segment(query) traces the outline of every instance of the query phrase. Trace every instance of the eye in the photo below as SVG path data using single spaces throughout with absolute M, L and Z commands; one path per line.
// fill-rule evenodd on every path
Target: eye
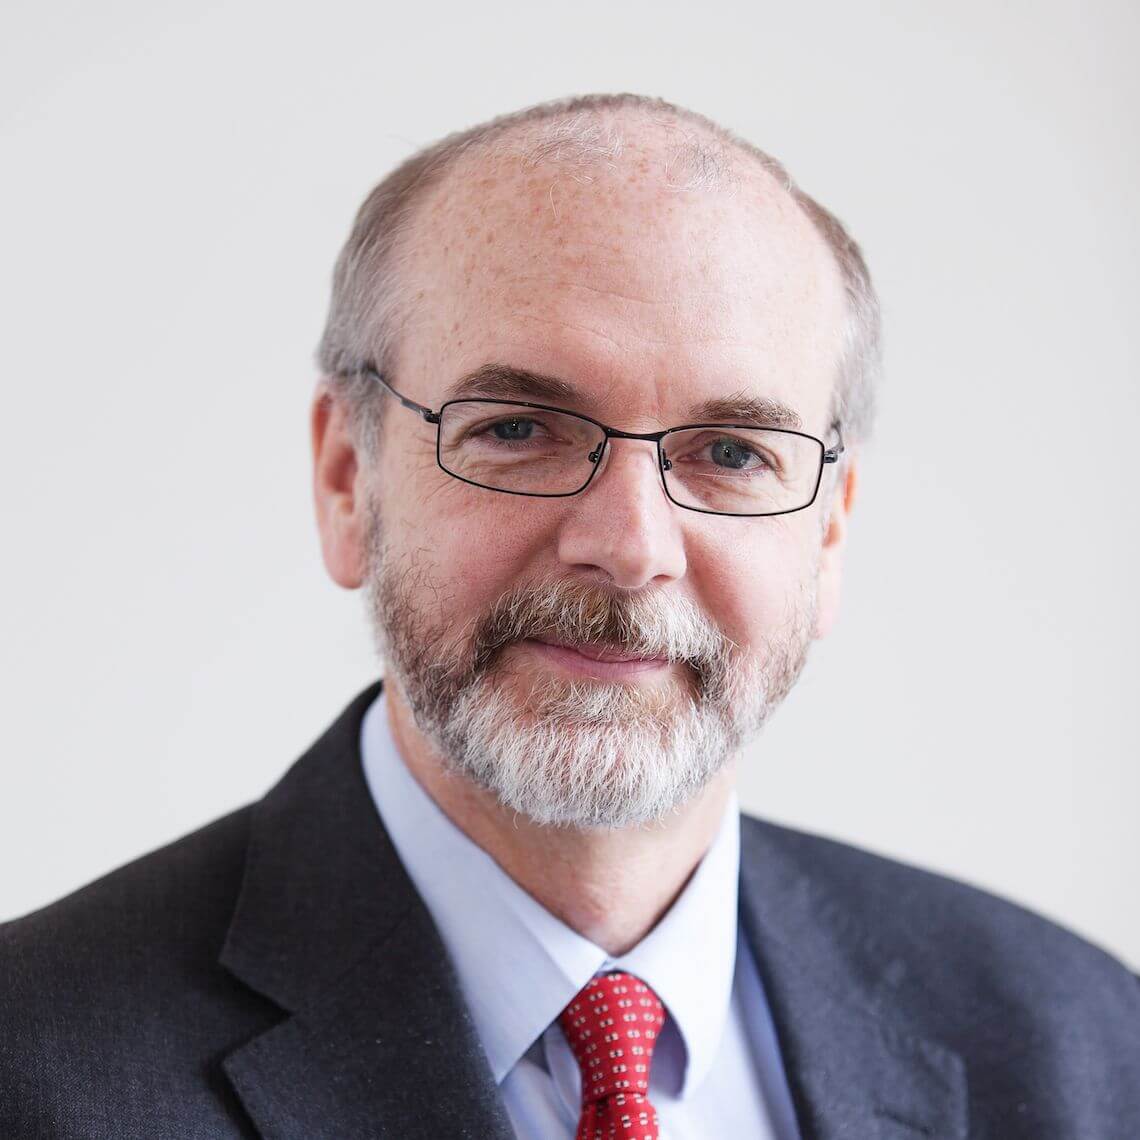
M 742 441 L 726 437 L 718 440 L 709 445 L 711 459 L 715 465 L 734 470 L 750 469 L 750 460 L 759 461 L 760 466 L 767 463 L 760 454 Z
M 697 429 L 691 433 L 680 433 L 669 446 L 669 458 L 672 463 L 679 464 L 679 470 L 686 469 L 693 474 L 723 477 L 735 475 L 754 476 L 782 469 L 779 460 L 769 448 L 765 447 L 759 431 L 755 439 L 733 434 L 716 433 Z
M 533 417 L 519 416 L 504 417 L 467 430 L 467 438 L 495 444 L 525 443 L 539 438 L 539 431 L 545 429 L 541 421 Z
M 535 421 L 531 419 L 517 417 L 493 423 L 489 428 L 496 438 L 506 441 L 524 440 L 530 437 L 534 429 Z

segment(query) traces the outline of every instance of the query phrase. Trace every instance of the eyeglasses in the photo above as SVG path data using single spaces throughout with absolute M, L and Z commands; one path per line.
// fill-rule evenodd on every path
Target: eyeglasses
M 837 447 L 829 448 L 818 438 L 796 430 L 727 424 L 689 424 L 651 433 L 632 433 L 615 429 L 583 415 L 537 403 L 476 398 L 449 400 L 436 412 L 401 395 L 370 365 L 361 369 L 404 405 L 437 426 L 436 462 L 445 473 L 472 485 L 503 493 L 541 497 L 568 497 L 584 491 L 601 467 L 609 438 L 648 440 L 657 444 L 659 470 L 667 497 L 678 506 L 705 513 L 741 516 L 780 515 L 804 509 L 815 501 L 825 464 L 837 462 L 845 449 L 840 436 Z

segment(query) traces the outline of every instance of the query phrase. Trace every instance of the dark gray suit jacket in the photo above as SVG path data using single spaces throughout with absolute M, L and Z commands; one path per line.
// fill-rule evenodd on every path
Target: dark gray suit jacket
M 379 821 L 362 776 L 358 742 L 361 717 L 380 686 L 371 685 L 263 799 L 118 870 L 52 905 L 0 927 L 0 1137 L 9 1138 L 194 1138 L 506 1140 L 512 1132 L 438 934 Z M 1115 959 L 1040 917 L 965 885 L 826 840 L 746 817 L 742 822 L 741 917 L 768 992 L 804 1140 L 916 1140 L 930 1137 L 981 1140 L 1137 1140 L 1140 1136 L 1140 986 Z

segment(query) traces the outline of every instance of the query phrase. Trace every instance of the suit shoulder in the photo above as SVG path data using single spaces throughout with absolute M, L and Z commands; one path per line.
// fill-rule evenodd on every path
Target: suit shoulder
M 41 908 L 0 925 L 0 961 L 6 1000 L 12 1009 L 57 984 L 66 987 L 131 976 L 130 963 L 152 965 L 161 959 L 187 960 L 211 951 L 216 958 L 240 885 L 252 807 L 245 806 L 132 861 Z
M 252 810 L 247 806 L 133 861 L 49 905 L 0 926 L 0 1135 L 56 1137 L 230 1136 L 243 1129 L 241 1112 L 219 1066 L 220 1057 L 279 1020 L 279 1009 L 233 977 L 218 960 L 241 888 Z
M 773 843 L 808 881 L 861 923 L 871 939 L 890 943 L 917 962 L 941 962 L 949 978 L 972 975 L 980 986 L 980 975 L 1001 976 L 1041 1000 L 1044 990 L 1055 991 L 1058 999 L 1078 993 L 1083 1000 L 1097 995 L 1110 1006 L 1122 999 L 1133 1005 L 1140 999 L 1140 979 L 1113 955 L 1056 921 L 988 889 L 845 842 L 744 815 L 741 828 L 753 838 L 753 847 Z

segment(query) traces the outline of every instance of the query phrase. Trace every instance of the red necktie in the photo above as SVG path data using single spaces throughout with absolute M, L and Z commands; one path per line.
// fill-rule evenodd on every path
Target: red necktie
M 615 972 L 593 977 L 559 1016 L 559 1022 L 582 1071 L 581 1116 L 575 1140 L 659 1140 L 658 1115 L 648 1099 L 649 1075 L 653 1051 L 666 1017 L 664 1007 L 653 990 L 631 973 Z

